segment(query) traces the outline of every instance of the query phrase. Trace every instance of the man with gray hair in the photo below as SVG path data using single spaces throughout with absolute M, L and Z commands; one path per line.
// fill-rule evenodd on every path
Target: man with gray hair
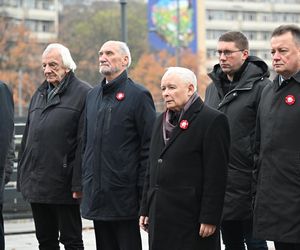
M 149 233 L 149 250 L 220 250 L 219 229 L 223 205 L 225 189 L 229 146 L 230 142 L 228 122 L 225 115 L 205 105 L 197 93 L 197 80 L 195 74 L 190 69 L 179 67 L 170 67 L 161 79 L 161 92 L 167 109 L 157 119 L 154 125 L 150 146 L 148 166 L 145 182 L 140 217 L 140 227 Z
M 91 87 L 77 78 L 74 74 L 76 67 L 68 48 L 60 44 L 49 44 L 42 56 L 42 67 L 45 80 L 34 94 L 31 100 L 25 129 L 19 154 L 18 177 L 18 187 L 26 201 L 30 202 L 36 230 L 36 236 L 39 242 L 39 250 L 52 250 L 59 249 L 59 242 L 63 243 L 66 250 L 84 249 L 82 238 L 82 225 L 79 206 L 81 194 L 81 157 L 83 122 L 83 114 L 86 96 Z
M 97 250 L 142 250 L 138 221 L 138 215 L 148 155 L 148 151 L 153 123 L 156 115 L 153 100 L 148 90 L 132 81 L 126 73 L 131 61 L 130 51 L 125 43 L 118 41 L 109 41 L 104 43 L 99 52 L 99 71 L 106 78 L 89 93 L 86 101 L 85 124 L 83 167 L 83 189 L 82 212 L 83 217 L 94 221 Z
M 273 68 L 277 74 L 272 84 L 267 85 L 263 91 L 261 97 L 261 101 L 258 112 L 258 119 L 259 123 L 256 135 L 256 151 L 259 156 L 257 161 L 258 177 L 257 193 L 255 202 L 254 213 L 254 237 L 261 238 L 274 241 L 275 250 L 300 250 L 300 138 L 299 128 L 300 120 L 300 27 L 296 25 L 282 25 L 274 29 L 270 39 L 272 62 Z

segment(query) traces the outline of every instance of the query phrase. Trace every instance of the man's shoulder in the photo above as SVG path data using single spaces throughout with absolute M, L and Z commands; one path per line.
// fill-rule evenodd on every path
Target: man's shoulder
M 216 90 L 216 88 L 217 90 L 216 85 L 214 81 L 212 81 L 207 85 L 206 89 L 207 93 L 209 91 Z
M 7 85 L 8 84 L 3 83 L 5 82 L 0 81 L 0 95 L 1 93 L 2 97 L 6 97 L 3 99 L 11 99 L 12 101 L 12 93 Z
M 226 117 L 226 115 L 222 112 L 216 109 L 211 107 L 205 103 L 204 102 L 203 107 L 200 113 L 200 114 L 206 117 L 206 119 L 214 119 L 218 117 Z
M 75 76 L 74 77 L 73 81 L 77 84 L 74 84 L 79 88 L 83 89 L 84 90 L 90 90 L 92 87 L 90 84 L 82 80 Z
M 129 78 L 128 78 L 127 82 L 127 86 L 131 91 L 143 93 L 142 92 L 146 93 L 145 92 L 149 93 L 149 90 L 144 86 L 140 83 L 136 82 Z
M 0 80 L 0 90 L 3 91 L 8 91 L 8 87 L 7 86 L 4 82 Z

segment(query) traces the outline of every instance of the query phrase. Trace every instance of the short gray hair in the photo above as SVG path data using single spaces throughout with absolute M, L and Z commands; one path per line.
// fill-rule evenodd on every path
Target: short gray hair
M 194 92 L 198 91 L 197 90 L 197 78 L 193 71 L 190 70 L 186 68 L 182 67 L 168 67 L 163 77 L 171 74 L 175 74 L 181 79 L 183 83 L 188 84 L 192 84 L 194 87 Z
M 128 57 L 128 61 L 127 68 L 129 68 L 131 64 L 132 59 L 131 58 L 131 54 L 128 46 L 125 42 L 119 41 L 111 41 L 113 40 L 109 41 L 109 42 L 113 42 L 117 44 L 119 47 L 119 51 L 121 55 L 124 55 Z
M 76 69 L 76 65 L 74 61 L 68 48 L 66 47 L 61 44 L 57 43 L 50 43 L 46 48 L 43 53 L 43 56 L 49 53 L 51 50 L 56 49 L 57 49 L 62 58 L 63 65 L 67 68 L 74 72 Z

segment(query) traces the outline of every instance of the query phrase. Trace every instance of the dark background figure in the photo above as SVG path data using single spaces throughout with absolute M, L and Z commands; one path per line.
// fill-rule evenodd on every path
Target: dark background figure
M 104 43 L 99 52 L 99 71 L 105 77 L 102 82 L 91 91 L 87 97 L 86 108 L 85 149 L 83 163 L 83 187 L 82 216 L 87 219 L 93 220 L 95 232 L 97 249 L 102 250 L 142 250 L 140 231 L 138 223 L 138 214 L 145 174 L 152 128 L 156 115 L 154 104 L 150 92 L 129 78 L 126 69 L 130 66 L 131 58 L 129 49 L 125 43 L 118 41 L 109 41 Z
M 255 250 L 263 250 L 268 249 L 267 244 L 265 240 L 255 240 L 252 236 L 253 210 L 253 188 L 254 182 L 253 178 L 254 164 L 254 138 L 256 123 L 257 112 L 260 100 L 261 92 L 266 85 L 271 82 L 268 78 L 269 73 L 267 64 L 257 57 L 249 56 L 249 47 L 248 40 L 243 33 L 236 31 L 229 31 L 220 36 L 217 46 L 217 54 L 219 58 L 219 63 L 215 65 L 213 70 L 209 75 L 213 82 L 206 89 L 205 103 L 210 106 L 224 112 L 227 116 L 229 121 L 231 138 L 230 159 L 228 169 L 228 173 L 226 190 L 221 227 L 223 242 L 226 250 L 245 250 L 245 242 L 248 249 Z
M 263 91 L 258 115 L 259 123 L 257 134 L 257 152 L 259 156 L 257 163 L 258 171 L 258 179 L 257 192 L 254 211 L 254 237 L 275 241 L 274 242 L 276 250 L 300 250 L 300 138 L 299 126 L 300 122 L 300 27 L 293 25 L 283 25 L 275 29 L 271 36 L 271 45 L 272 65 L 277 74 L 272 84 L 269 84 Z
M 11 150 L 13 147 L 13 142 L 14 120 L 14 105 L 12 95 L 6 84 L 0 80 L 0 249 L 5 249 L 4 238 L 4 231 L 2 210 L 3 206 L 3 200 L 4 186 L 9 180 L 9 176 L 11 172 L 9 174 L 9 169 L 11 166 L 11 159 L 10 161 Z
M 161 84 L 162 95 L 167 108 L 157 119 L 154 126 L 149 155 L 149 167 L 147 171 L 140 214 L 140 227 L 144 230 L 149 232 L 149 250 L 215 250 L 220 249 L 219 227 L 222 211 L 224 198 L 230 139 L 228 122 L 225 115 L 205 105 L 196 92 L 197 88 L 197 80 L 195 74 L 186 68 L 176 67 L 170 67 L 162 77 Z
M 66 250 L 75 250 L 83 249 L 82 232 L 82 225 L 79 205 L 81 194 L 81 154 L 83 123 L 83 114 L 86 96 L 91 87 L 77 78 L 74 73 L 76 66 L 68 49 L 60 44 L 49 44 L 42 56 L 42 69 L 46 79 L 33 95 L 29 108 L 28 116 L 19 154 L 18 176 L 17 185 L 26 201 L 30 202 L 34 220 L 37 238 L 39 242 L 39 250 L 52 250 L 59 249 L 59 242 L 63 243 Z

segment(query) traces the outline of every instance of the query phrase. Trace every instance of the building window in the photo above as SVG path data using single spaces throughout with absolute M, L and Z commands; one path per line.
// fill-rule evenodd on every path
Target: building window
M 37 30 L 37 22 L 39 21 L 31 20 L 25 20 L 25 27 L 30 30 L 34 32 L 38 31 Z
M 216 58 L 216 51 L 215 53 L 216 50 L 211 49 L 207 49 L 207 50 L 206 54 L 208 59 Z
M 25 0 L 23 4 L 24 8 L 32 9 L 36 8 L 35 4 L 35 0 Z
M 243 15 L 243 21 L 256 21 L 256 12 L 244 12 Z
M 261 34 L 261 40 L 265 41 L 270 39 L 271 35 L 271 32 L 266 31 L 262 31 Z
M 209 40 L 215 40 L 219 38 L 222 34 L 226 32 L 226 30 L 207 30 L 206 33 L 206 39 Z
M 45 32 L 52 32 L 54 31 L 54 27 L 53 22 L 46 21 L 42 21 L 40 24 L 40 31 Z
M 248 39 L 249 40 L 257 40 L 258 34 L 256 31 L 243 31 L 243 32 Z

